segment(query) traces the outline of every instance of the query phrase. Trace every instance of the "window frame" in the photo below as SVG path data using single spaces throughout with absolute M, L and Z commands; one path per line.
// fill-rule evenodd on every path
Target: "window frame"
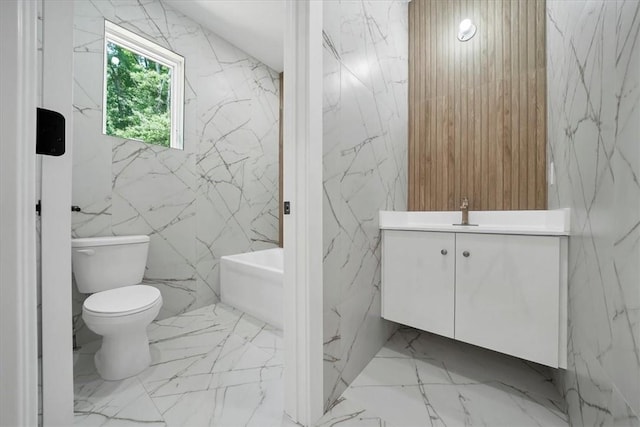
M 103 122 L 102 133 L 106 135 L 107 111 L 106 105 L 107 97 L 107 43 L 114 43 L 137 54 L 147 58 L 171 69 L 171 102 L 170 106 L 171 114 L 170 148 L 179 149 L 184 149 L 184 133 L 183 129 L 184 123 L 183 115 L 184 105 L 184 57 L 136 34 L 112 22 L 105 20 L 104 25 L 103 62 L 103 109 L 102 116 Z

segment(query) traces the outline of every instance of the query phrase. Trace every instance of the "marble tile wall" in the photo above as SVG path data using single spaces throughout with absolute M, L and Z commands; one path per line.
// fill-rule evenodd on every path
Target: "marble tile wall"
M 408 6 L 406 1 L 380 1 L 333 1 L 324 3 L 323 28 L 324 32 L 323 170 L 324 199 L 323 218 L 324 274 L 324 387 L 325 408 L 331 405 L 372 358 L 394 331 L 394 326 L 380 318 L 380 234 L 378 228 L 378 210 L 406 210 L 407 166 L 407 110 Z
M 278 242 L 278 138 L 279 82 L 277 73 L 198 24 L 157 0 L 122 0 L 106 1 L 76 1 L 74 23 L 74 127 L 73 203 L 80 206 L 83 212 L 73 214 L 73 235 L 77 237 L 126 234 L 147 234 L 152 237 L 145 279 L 161 290 L 165 301 L 159 318 L 171 316 L 216 302 L 219 298 L 218 261 L 220 256 L 272 247 Z M 103 47 L 104 19 L 120 25 L 185 57 L 184 151 L 102 135 Z M 83 298 L 74 288 L 74 320 L 80 343 L 95 338 L 83 327 L 80 315 Z
M 547 0 L 549 159 L 556 181 L 549 188 L 549 208 L 572 207 L 572 227 L 569 248 L 569 326 L 568 370 L 557 372 L 557 381 L 567 400 L 570 423 L 575 426 L 599 425 L 640 426 L 640 150 L 638 140 L 640 132 L 640 1 L 570 1 Z

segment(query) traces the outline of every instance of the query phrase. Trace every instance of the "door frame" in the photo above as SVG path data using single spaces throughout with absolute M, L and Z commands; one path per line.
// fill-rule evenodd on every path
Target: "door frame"
M 0 1 L 0 58 L 1 77 L 0 82 L 0 127 L 2 134 L 0 145 L 0 264 L 0 300 L 2 304 L 0 311 L 0 401 L 0 425 L 38 425 L 37 312 L 35 186 L 36 166 L 35 142 L 37 75 L 37 6 L 35 2 L 16 0 Z
M 322 3 L 314 0 L 287 0 L 284 46 L 284 161 L 283 169 L 284 199 L 291 202 L 291 213 L 284 216 L 284 337 L 285 359 L 284 370 L 285 412 L 295 421 L 303 425 L 310 425 L 323 415 L 323 283 L 322 202 L 322 24 L 323 8 Z

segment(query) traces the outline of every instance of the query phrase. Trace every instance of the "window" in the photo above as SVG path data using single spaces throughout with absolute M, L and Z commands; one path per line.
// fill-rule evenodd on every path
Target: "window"
M 183 149 L 183 104 L 184 58 L 173 52 L 143 38 L 108 21 L 105 21 L 103 128 L 105 134 L 179 149 Z

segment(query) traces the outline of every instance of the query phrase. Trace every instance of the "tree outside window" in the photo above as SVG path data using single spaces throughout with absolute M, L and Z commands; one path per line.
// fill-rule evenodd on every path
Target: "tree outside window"
M 122 138 L 138 140 L 167 147 L 182 148 L 182 108 L 181 101 L 182 82 L 176 74 L 182 76 L 183 58 L 159 46 L 107 21 L 105 25 L 105 90 L 104 133 Z

